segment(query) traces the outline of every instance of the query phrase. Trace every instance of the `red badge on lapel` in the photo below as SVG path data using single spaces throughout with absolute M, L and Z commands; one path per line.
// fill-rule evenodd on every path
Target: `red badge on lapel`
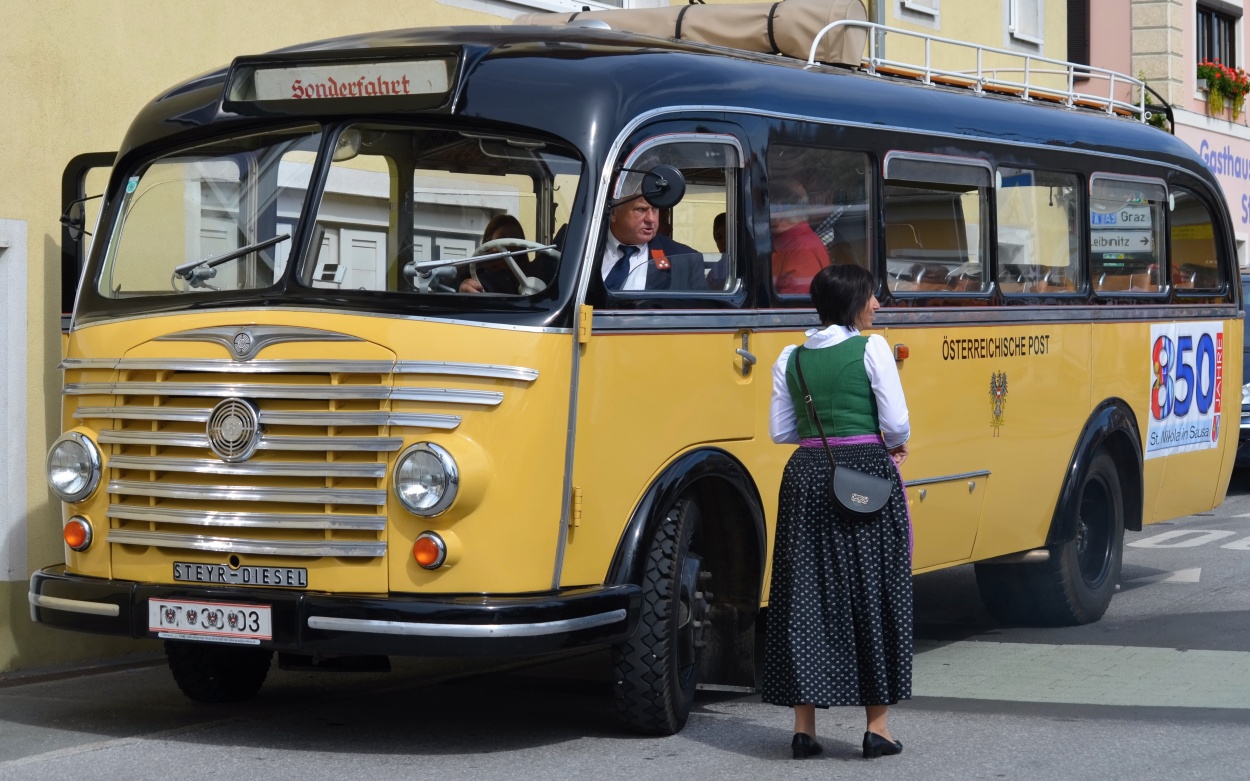
M 656 268 L 660 270 L 666 270 L 670 269 L 671 265 L 664 252 L 662 249 L 656 249 L 652 248 L 650 252 L 653 261 Z

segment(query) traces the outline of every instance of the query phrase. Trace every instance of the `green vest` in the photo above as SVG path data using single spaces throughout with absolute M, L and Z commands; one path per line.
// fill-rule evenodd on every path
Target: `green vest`
M 868 337 L 857 335 L 831 347 L 816 349 L 798 348 L 790 354 L 786 370 L 786 380 L 797 418 L 797 429 L 801 438 L 815 438 L 821 436 L 809 414 L 795 368 L 795 359 L 801 355 L 804 375 L 827 437 L 844 437 L 880 433 L 876 400 L 864 364 L 864 358 Z

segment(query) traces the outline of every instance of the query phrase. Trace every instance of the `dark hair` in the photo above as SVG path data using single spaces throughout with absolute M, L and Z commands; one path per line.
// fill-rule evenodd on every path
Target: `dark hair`
M 499 238 L 512 238 L 525 239 L 523 228 L 517 218 L 505 212 L 498 214 L 491 218 L 483 232 L 482 243 L 489 241 L 494 234 L 507 228 L 507 233 Z
M 862 312 L 874 294 L 875 280 L 872 273 L 862 267 L 854 265 L 830 265 L 820 270 L 811 283 L 810 292 L 811 298 L 823 325 L 853 326 L 855 318 Z

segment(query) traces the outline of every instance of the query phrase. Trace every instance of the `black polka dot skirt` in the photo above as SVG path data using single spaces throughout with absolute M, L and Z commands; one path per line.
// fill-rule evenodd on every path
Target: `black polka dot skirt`
M 911 696 L 913 641 L 913 606 L 910 523 L 898 472 L 883 445 L 861 444 L 833 447 L 836 463 L 897 482 L 890 500 L 876 518 L 866 522 L 836 515 L 827 494 L 831 470 L 823 448 L 799 447 L 786 465 L 781 486 L 771 577 L 762 690 L 763 701 L 779 705 L 813 704 L 819 707 L 893 704 Z

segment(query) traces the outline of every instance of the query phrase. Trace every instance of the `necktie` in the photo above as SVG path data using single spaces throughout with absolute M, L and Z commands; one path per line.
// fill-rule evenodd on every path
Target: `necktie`
M 606 288 L 617 290 L 622 288 L 628 277 L 632 258 L 639 248 L 632 245 L 622 245 L 622 256 L 612 268 L 605 280 Z

